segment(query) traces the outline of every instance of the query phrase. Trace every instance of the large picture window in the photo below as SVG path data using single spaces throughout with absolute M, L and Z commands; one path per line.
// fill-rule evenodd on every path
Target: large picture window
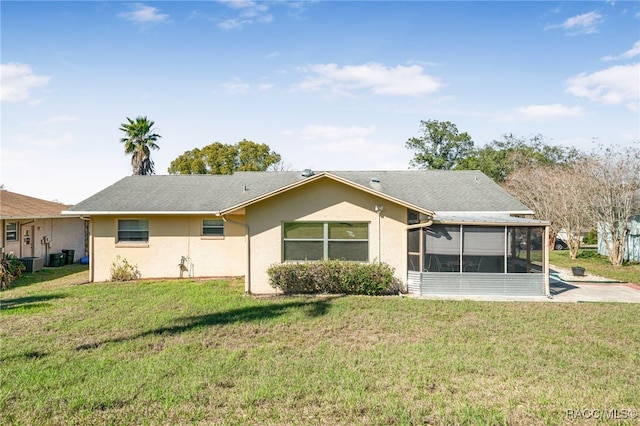
M 18 240 L 18 223 L 16 222 L 7 222 L 5 226 L 5 238 L 7 242 L 16 241 Z
M 283 261 L 325 260 L 330 259 L 367 262 L 369 253 L 369 224 L 362 222 L 288 222 L 283 224 Z
M 123 242 L 146 243 L 149 239 L 149 222 L 145 219 L 122 219 L 118 221 L 118 231 L 117 242 L 119 243 Z

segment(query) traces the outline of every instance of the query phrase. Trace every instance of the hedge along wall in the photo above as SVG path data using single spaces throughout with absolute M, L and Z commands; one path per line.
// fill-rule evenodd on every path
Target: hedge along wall
M 268 271 L 270 285 L 286 294 L 307 294 L 320 293 L 343 294 L 379 295 L 397 294 L 400 288 L 399 282 L 394 276 L 395 269 L 386 263 L 364 263 L 344 261 L 331 260 L 307 262 L 276 264 L 270 266 Z

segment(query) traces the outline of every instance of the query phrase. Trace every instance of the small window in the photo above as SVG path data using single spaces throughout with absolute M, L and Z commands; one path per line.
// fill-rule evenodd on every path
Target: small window
M 12 241 L 17 241 L 18 239 L 18 226 L 17 222 L 8 222 L 5 227 L 6 229 L 6 234 L 5 232 L 7 242 Z
M 124 220 L 118 220 L 118 235 L 117 242 L 125 242 L 146 243 L 149 239 L 149 222 L 145 219 L 128 219 Z
M 202 226 L 202 236 L 224 236 L 224 221 L 220 219 L 204 219 Z

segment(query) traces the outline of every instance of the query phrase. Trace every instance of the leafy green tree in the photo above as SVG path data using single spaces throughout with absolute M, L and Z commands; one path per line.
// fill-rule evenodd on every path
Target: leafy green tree
M 172 161 L 167 171 L 171 174 L 231 174 L 237 171 L 265 171 L 281 162 L 281 156 L 270 149 L 267 144 L 260 144 L 244 139 L 235 145 L 231 145 L 215 142 L 201 149 L 197 148 L 187 151 Z
M 474 143 L 468 133 L 459 133 L 456 125 L 448 121 L 442 122 L 435 120 L 420 121 L 420 130 L 423 136 L 410 138 L 405 144 L 406 148 L 416 151 L 411 162 L 411 166 L 427 169 L 433 169 L 450 170 L 456 168 L 459 162 L 468 156 L 473 152 Z
M 155 123 L 149 120 L 145 117 L 138 116 L 133 120 L 127 116 L 127 123 L 122 123 L 119 129 L 127 135 L 119 140 L 124 144 L 125 150 L 125 154 L 132 154 L 131 162 L 133 170 L 133 175 L 147 175 L 154 174 L 154 164 L 150 156 L 151 150 L 156 150 L 160 147 L 155 143 L 162 137 L 155 133 L 153 127 Z
M 471 170 L 480 170 L 498 183 L 504 182 L 509 175 L 520 168 L 539 165 L 564 165 L 583 158 L 584 154 L 573 148 L 548 145 L 542 135 L 537 135 L 529 140 L 509 134 L 504 134 L 501 140 L 495 140 L 483 147 L 474 150 L 457 164 L 456 169 Z
M 266 171 L 271 166 L 281 161 L 281 155 L 271 150 L 267 144 L 259 144 L 243 139 L 242 141 L 238 142 L 236 146 L 238 150 L 238 171 Z

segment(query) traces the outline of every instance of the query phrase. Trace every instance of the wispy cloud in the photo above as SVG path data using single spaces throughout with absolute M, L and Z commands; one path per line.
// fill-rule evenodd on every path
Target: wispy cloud
M 583 14 L 574 16 L 567 19 L 562 24 L 551 24 L 547 25 L 546 29 L 563 29 L 568 31 L 568 34 L 574 35 L 581 34 L 591 34 L 597 32 L 597 27 L 603 20 L 603 16 L 597 12 L 594 11 Z
M 222 84 L 222 86 L 226 91 L 229 94 L 235 95 L 244 94 L 248 93 L 250 86 L 248 83 L 236 82 L 229 82 L 231 83 L 226 83 Z
M 629 59 L 640 55 L 640 41 L 636 41 L 636 42 L 632 48 L 618 55 L 613 56 L 611 55 L 603 57 L 602 60 L 609 61 Z
M 584 114 L 584 109 L 578 106 L 570 107 L 560 104 L 542 104 L 540 105 L 532 105 L 516 108 L 516 113 L 521 119 L 535 121 L 546 121 L 556 119 L 573 117 L 577 117 Z
M 361 65 L 348 65 L 341 67 L 333 63 L 311 65 L 300 70 L 311 75 L 294 86 L 294 90 L 310 92 L 324 92 L 336 95 L 349 96 L 354 96 L 359 92 L 366 92 L 376 95 L 407 96 L 421 96 L 436 92 L 445 85 L 438 78 L 425 74 L 422 66 L 417 65 L 388 67 L 378 63 L 369 63 Z
M 125 19 L 133 22 L 137 24 L 142 24 L 146 25 L 153 24 L 157 24 L 169 22 L 170 17 L 168 14 L 160 13 L 158 8 L 140 3 L 134 3 L 127 6 L 132 10 L 128 12 L 119 13 L 118 16 Z
M 622 104 L 633 111 L 638 111 L 640 102 L 640 82 L 638 77 L 640 74 L 640 63 L 614 66 L 609 68 L 589 74 L 583 73 L 570 78 L 567 82 L 568 86 L 566 92 L 578 97 L 586 98 L 592 101 L 605 105 L 617 105 Z
M 260 3 L 248 0 L 222 0 L 218 2 L 227 6 L 239 14 L 235 17 L 223 20 L 218 23 L 218 27 L 224 30 L 228 30 L 239 29 L 245 26 L 257 23 L 269 23 L 273 21 L 273 16 L 269 11 L 268 3 Z
M 17 102 L 29 100 L 32 89 L 45 86 L 50 82 L 51 76 L 44 76 L 36 75 L 29 65 L 11 62 L 6 64 L 0 64 L 0 100 L 10 102 Z

